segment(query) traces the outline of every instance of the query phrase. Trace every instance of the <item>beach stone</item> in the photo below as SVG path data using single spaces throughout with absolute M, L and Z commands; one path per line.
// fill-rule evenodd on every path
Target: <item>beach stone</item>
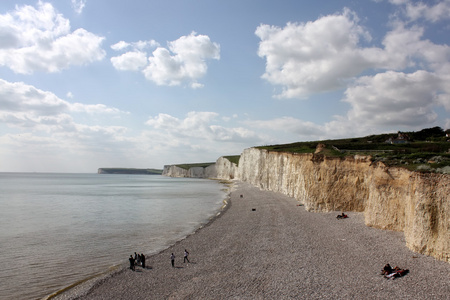
M 134 272 L 124 269 L 102 280 L 86 290 L 78 289 L 75 294 L 66 293 L 55 299 L 390 299 L 394 298 L 409 299 L 447 299 L 450 294 L 450 264 L 421 254 L 414 253 L 406 247 L 403 232 L 381 230 L 365 226 L 363 213 L 348 212 L 349 218 L 344 222 L 336 219 L 337 211 L 322 213 L 313 213 L 306 211 L 304 206 L 297 206 L 297 201 L 280 193 L 264 191 L 242 182 L 237 182 L 227 207 L 213 221 L 185 239 L 156 255 L 147 257 L 148 264 L 151 268 Z M 386 280 L 380 273 L 385 263 L 410 270 L 409 274 L 395 280 Z M 190 251 L 190 264 L 183 264 L 183 249 Z M 170 253 L 176 253 L 175 268 L 171 268 Z M 245 193 L 247 201 L 239 201 L 239 195 Z M 250 212 L 257 205 L 259 214 Z

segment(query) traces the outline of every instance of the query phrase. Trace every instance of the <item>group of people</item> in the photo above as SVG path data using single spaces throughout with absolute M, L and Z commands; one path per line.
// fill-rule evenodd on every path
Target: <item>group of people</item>
M 142 266 L 145 270 L 145 261 L 146 259 L 144 254 L 139 254 L 135 252 L 134 253 L 134 258 L 131 254 L 129 258 L 130 265 L 130 269 L 134 271 L 135 271 L 136 264 Z M 189 252 L 185 249 L 184 252 L 184 256 L 183 263 L 187 263 L 186 262 L 190 263 L 188 256 L 189 256 Z M 175 256 L 173 252 L 170 257 L 172 267 L 175 267 Z
M 183 263 L 186 263 L 186 260 L 189 264 L 190 262 L 188 258 L 189 254 L 189 253 L 185 248 L 184 252 L 184 256 Z M 173 252 L 170 257 L 171 261 L 171 263 L 172 267 L 175 267 L 175 256 Z
M 348 218 L 348 214 L 347 216 L 343 211 L 341 215 L 337 215 L 337 217 L 335 218 L 339 219 L 343 219 Z
M 386 264 L 382 270 L 382 276 L 383 274 L 385 278 L 390 279 L 394 279 L 398 277 L 401 277 L 407 274 L 410 271 L 407 269 L 402 269 L 397 266 L 393 268 L 389 265 L 391 264 Z
M 130 265 L 130 269 L 134 271 L 135 271 L 135 266 L 138 265 L 145 269 L 145 261 L 146 259 L 144 253 L 138 254 L 135 251 L 134 253 L 134 258 L 133 255 L 130 255 L 129 259 Z

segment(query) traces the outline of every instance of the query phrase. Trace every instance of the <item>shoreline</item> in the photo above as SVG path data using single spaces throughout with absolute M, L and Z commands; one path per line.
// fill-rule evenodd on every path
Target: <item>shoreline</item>
M 77 299 L 82 296 L 87 294 L 92 288 L 102 283 L 106 279 L 128 270 L 129 270 L 128 263 L 120 263 L 112 266 L 105 271 L 97 274 L 92 275 L 82 280 L 78 281 L 40 299 L 43 300 L 66 300 Z M 219 181 L 227 188 L 222 189 L 227 191 L 227 193 L 222 205 L 213 216 L 210 217 L 207 222 L 200 224 L 200 226 L 191 233 L 180 240 L 174 242 L 174 243 L 163 249 L 146 257 L 148 260 L 166 250 L 172 247 L 193 235 L 203 228 L 214 222 L 214 220 L 222 215 L 229 207 L 231 205 L 230 196 L 234 189 L 234 181 L 227 181 L 216 179 Z
M 188 298 L 219 299 L 227 298 L 256 299 L 307 298 L 313 299 L 334 298 L 346 299 L 355 298 L 378 299 L 388 297 L 423 298 L 444 299 L 450 292 L 450 264 L 427 256 L 415 253 L 405 247 L 403 233 L 376 229 L 365 226 L 362 213 L 347 213 L 350 218 L 343 220 L 336 220 L 336 212 L 326 213 L 316 213 L 306 212 L 303 206 L 297 206 L 296 200 L 279 193 L 263 191 L 244 182 L 237 182 L 231 187 L 228 205 L 207 223 L 188 236 L 162 251 L 147 258 L 148 269 L 137 267 L 136 273 L 124 268 L 92 283 L 88 289 L 80 290 L 76 287 L 50 299 L 169 299 L 184 299 Z M 380 271 L 386 263 L 409 269 L 410 274 L 395 280 L 387 280 L 380 275 Z M 191 263 L 183 264 L 183 249 L 189 250 Z M 169 256 L 173 252 L 176 256 L 176 268 L 171 268 Z

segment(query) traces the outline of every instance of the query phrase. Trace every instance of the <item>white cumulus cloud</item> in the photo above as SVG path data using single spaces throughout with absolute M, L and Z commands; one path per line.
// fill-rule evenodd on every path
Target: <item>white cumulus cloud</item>
M 86 4 L 87 0 L 71 0 L 72 4 L 72 6 L 77 14 L 81 14 Z
M 385 46 L 385 52 L 390 58 L 390 63 L 392 68 L 402 69 L 410 67 L 423 68 L 441 72 L 448 72 L 448 65 L 450 57 L 450 47 L 447 45 L 443 45 L 435 44 L 428 40 L 422 40 L 424 28 L 416 25 L 409 27 L 405 27 L 404 23 L 398 22 L 394 28 L 387 33 L 383 41 L 383 45 Z
M 50 3 L 38 2 L 37 7 L 27 5 L 21 6 L 16 6 L 15 10 L 0 16 L 0 65 L 7 67 L 17 73 L 30 74 L 36 71 L 57 72 L 74 65 L 82 65 L 103 59 L 106 52 L 100 47 L 104 38 L 80 28 L 70 32 L 70 22 L 57 12 Z
M 306 98 L 313 94 L 340 89 L 345 89 L 342 101 L 350 105 L 349 111 L 344 115 L 336 115 L 333 120 L 322 125 L 310 123 L 287 117 L 263 121 L 252 121 L 249 125 L 270 130 L 285 127 L 287 131 L 298 134 L 302 138 L 322 136 L 329 137 L 371 134 L 372 128 L 398 129 L 420 129 L 435 124 L 443 108 L 450 112 L 450 46 L 446 44 L 437 44 L 424 38 L 427 26 L 423 20 L 434 22 L 447 18 L 437 10 L 446 11 L 450 4 L 450 0 L 429 3 L 405 0 L 391 0 L 392 4 L 405 8 L 405 14 L 397 14 L 390 24 L 391 28 L 381 40 L 381 46 L 371 46 L 371 38 L 367 30 L 361 26 L 355 13 L 347 9 L 340 13 L 321 17 L 314 21 L 303 23 L 288 23 L 284 28 L 262 24 L 257 28 L 255 33 L 260 39 L 258 55 L 266 60 L 266 68 L 262 78 L 282 89 L 276 96 L 280 98 Z M 415 18 L 412 12 L 413 8 L 418 9 Z M 421 23 L 413 22 L 421 17 Z
M 155 40 L 132 43 L 121 41 L 111 46 L 111 48 L 117 51 L 131 49 L 131 50 L 119 56 L 112 57 L 111 61 L 114 67 L 119 70 L 137 71 L 141 70 L 147 79 L 159 85 L 176 86 L 186 83 L 192 88 L 199 88 L 203 86 L 198 80 L 207 74 L 207 61 L 213 59 L 220 60 L 220 46 L 216 43 L 212 42 L 208 36 L 202 35 L 192 32 L 190 35 L 181 37 L 175 41 L 169 42 L 167 48 L 161 47 Z M 158 47 L 150 54 L 144 50 L 151 47 Z
M 419 71 L 409 74 L 398 72 L 391 71 L 384 73 L 380 73 L 374 76 L 365 76 L 358 79 L 354 86 L 348 88 L 345 94 L 344 101 L 350 103 L 352 107 L 348 114 L 349 120 L 353 122 L 371 126 L 395 125 L 396 126 L 409 125 L 414 126 L 430 124 L 437 119 L 437 115 L 434 109 L 439 105 L 438 94 L 442 89 L 445 82 L 435 74 L 424 71 Z
M 111 62 L 115 69 L 123 71 L 136 71 L 141 70 L 146 67 L 148 63 L 147 56 L 145 52 L 135 51 L 127 52 L 119 56 L 113 57 L 111 58 Z
M 164 130 L 171 139 L 183 140 L 187 143 L 191 143 L 190 139 L 202 141 L 224 141 L 247 142 L 250 140 L 259 140 L 260 138 L 253 132 L 247 129 L 240 127 L 229 128 L 216 124 L 214 124 L 219 117 L 218 113 L 212 112 L 198 112 L 192 111 L 187 114 L 186 118 L 182 119 L 177 118 L 170 115 L 161 113 L 157 116 L 149 118 L 146 124 L 158 130 Z
M 159 47 L 152 54 L 149 58 L 149 64 L 144 71 L 145 77 L 159 85 L 179 85 L 185 82 L 189 82 L 193 88 L 199 87 L 197 80 L 205 75 L 207 71 L 207 66 L 206 61 L 210 59 L 220 59 L 220 46 L 216 43 L 211 42 L 208 36 L 192 33 L 188 36 L 183 36 L 176 40 L 168 43 L 168 49 Z
M 82 112 L 90 114 L 114 114 L 125 113 L 118 109 L 101 104 L 89 105 L 78 103 L 71 103 L 61 99 L 51 92 L 41 90 L 21 82 L 10 82 L 0 79 L 0 122 L 12 127 L 25 128 L 33 128 L 37 130 L 61 130 L 74 127 L 75 125 L 70 114 L 74 112 Z
M 278 96 L 282 98 L 302 98 L 314 93 L 328 91 L 341 87 L 348 80 L 370 67 L 386 65 L 386 57 L 379 48 L 363 48 L 359 45 L 361 40 L 370 41 L 371 37 L 365 29 L 359 25 L 357 16 L 346 8 L 341 14 L 330 15 L 322 17 L 313 22 L 301 23 L 289 23 L 283 28 L 261 24 L 254 33 L 261 39 L 259 46 L 258 55 L 266 60 L 266 71 L 262 77 L 272 84 L 282 86 L 283 90 Z
M 450 0 L 446 0 L 434 1 L 430 3 L 432 1 L 426 1 L 396 0 L 391 0 L 390 3 L 397 5 L 401 5 L 404 10 L 405 15 L 412 21 L 415 21 L 422 18 L 428 21 L 432 22 L 436 22 L 447 19 L 450 19 Z
M 141 40 L 136 42 L 130 43 L 124 41 L 120 41 L 115 44 L 111 45 L 111 49 L 115 50 L 116 51 L 122 51 L 127 49 L 131 49 L 131 51 L 141 51 L 145 49 L 150 48 L 158 47 L 160 45 L 154 40 L 143 41 Z

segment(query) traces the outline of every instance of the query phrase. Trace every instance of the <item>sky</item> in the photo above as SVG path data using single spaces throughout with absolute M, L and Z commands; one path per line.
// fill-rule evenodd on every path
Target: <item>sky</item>
M 95 173 L 97 169 L 110 167 L 162 169 L 165 164 L 215 162 L 220 156 L 238 155 L 248 147 L 307 141 L 355 137 L 402 131 L 416 131 L 437 126 L 450 129 L 450 0 L 423 1 L 403 0 L 147 0 L 56 0 L 52 1 L 2 0 L 0 4 L 0 172 L 50 172 Z

